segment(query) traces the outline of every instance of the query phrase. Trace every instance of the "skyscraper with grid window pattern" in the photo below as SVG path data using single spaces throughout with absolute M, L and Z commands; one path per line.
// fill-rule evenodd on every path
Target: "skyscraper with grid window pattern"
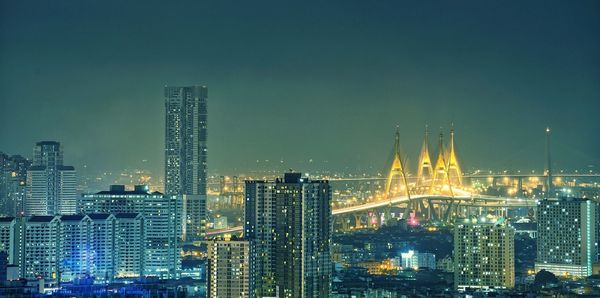
M 164 90 L 166 115 L 165 150 L 165 191 L 166 195 L 182 196 L 184 209 L 183 220 L 183 239 L 187 242 L 202 240 L 205 234 L 206 214 L 207 140 L 207 88 L 203 86 L 195 86 L 181 87 L 165 86 Z

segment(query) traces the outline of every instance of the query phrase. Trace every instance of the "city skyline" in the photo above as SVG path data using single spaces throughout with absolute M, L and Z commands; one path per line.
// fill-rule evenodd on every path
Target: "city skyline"
M 342 1 L 283 3 L 271 0 L 238 3 L 231 1 L 115 1 L 0 1 L 0 297 L 150 296 L 204 298 L 501 297 L 600 296 L 600 99 L 600 1 L 518 0 L 495 2 L 474 0 L 425 2 L 392 1 Z
M 280 6 L 264 2 L 251 7 L 188 3 L 190 7 L 207 12 L 204 18 L 193 18 L 193 9 L 185 9 L 182 17 L 162 13 L 161 6 L 150 3 L 132 16 L 135 5 L 123 4 L 116 13 L 116 2 L 102 7 L 43 2 L 31 8 L 17 4 L 1 4 L 0 103 L 11 108 L 0 110 L 0 148 L 7 153 L 31 157 L 31 144 L 44 140 L 58 140 L 70 154 L 65 162 L 83 170 L 84 165 L 99 172 L 114 171 L 143 163 L 152 173 L 163 173 L 164 105 L 161 88 L 165 85 L 207 85 L 211 90 L 211 130 L 209 172 L 232 174 L 254 170 L 265 161 L 304 171 L 380 172 L 390 151 L 395 126 L 399 124 L 402 150 L 413 172 L 426 123 L 434 136 L 441 125 L 447 135 L 451 123 L 455 124 L 458 153 L 466 170 L 478 168 L 501 170 L 543 170 L 544 128 L 550 126 L 553 132 L 553 159 L 555 169 L 597 170 L 600 163 L 598 138 L 593 137 L 600 125 L 595 119 L 599 104 L 598 39 L 597 2 L 562 3 L 554 2 L 540 6 L 536 1 L 524 3 L 515 14 L 515 4 L 466 3 L 462 7 L 441 3 L 437 6 L 385 2 L 370 6 L 360 3 Z M 294 138 L 310 138 L 321 146 L 294 146 Z M 273 136 L 278 136 L 278 146 L 267 145 Z M 249 137 L 247 127 L 263 132 Z M 203 37 L 186 42 L 188 34 Z M 308 54 L 315 59 L 297 59 Z M 259 10 L 263 18 L 251 16 Z M 68 26 L 71 21 L 81 26 Z M 432 148 L 436 138 L 430 138 Z

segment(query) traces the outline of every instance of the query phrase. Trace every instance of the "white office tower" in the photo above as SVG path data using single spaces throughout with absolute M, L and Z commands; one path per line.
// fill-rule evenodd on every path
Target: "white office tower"
M 27 188 L 25 202 L 25 215 L 48 215 L 71 214 L 76 213 L 76 192 L 77 182 L 76 173 L 73 167 L 63 165 L 63 153 L 60 147 L 60 143 L 51 141 L 38 142 L 34 148 L 34 157 L 32 166 L 27 170 Z
M 514 262 L 514 229 L 506 224 L 503 219 L 490 222 L 488 218 L 484 221 L 478 221 L 474 219 L 465 219 L 464 221 L 455 223 L 454 238 L 454 281 L 456 290 L 463 291 L 467 288 L 474 288 L 483 291 L 489 291 L 497 289 L 513 288 L 515 283 Z
M 214 240 L 208 242 L 207 290 L 209 298 L 234 298 L 249 297 L 249 256 L 250 246 L 248 241 Z
M 597 261 L 596 230 L 598 226 L 598 207 L 596 202 L 587 199 L 566 198 L 562 199 L 546 199 L 538 201 L 537 212 L 538 221 L 537 254 L 535 266 L 535 271 L 546 270 L 557 275 L 579 277 L 586 277 L 592 274 L 592 264 Z

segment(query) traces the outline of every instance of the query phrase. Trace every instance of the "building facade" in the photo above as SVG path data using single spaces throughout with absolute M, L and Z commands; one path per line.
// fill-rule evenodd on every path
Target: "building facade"
M 128 277 L 139 277 L 143 275 L 143 258 L 145 251 L 143 229 L 143 217 L 139 213 L 129 214 L 81 214 L 58 216 L 36 216 L 19 218 L 5 217 L 0 217 L 0 252 L 5 252 L 9 256 L 8 263 L 20 267 L 20 272 L 19 276 L 29 280 L 43 279 L 50 284 L 61 282 L 69 282 L 77 279 L 93 277 L 97 283 L 111 281 L 115 278 Z
M 27 172 L 27 189 L 25 203 L 25 215 L 43 215 L 76 214 L 76 196 L 77 182 L 76 173 L 73 167 L 63 165 L 63 153 L 59 143 L 51 141 L 38 142 L 34 148 L 34 157 L 32 165 Z
M 201 240 L 205 237 L 206 214 L 206 195 L 207 157 L 207 88 L 203 86 L 196 86 L 180 87 L 166 86 L 164 90 L 166 118 L 165 147 L 165 194 L 170 195 L 182 196 L 184 201 L 183 232 L 183 239 L 188 242 Z
M 19 264 L 21 241 L 20 236 L 20 232 L 21 232 L 19 228 L 20 220 L 16 218 L 12 217 L 0 217 L 0 251 L 6 252 L 8 259 L 7 257 L 8 264 Z
M 62 232 L 60 216 L 32 216 L 26 220 L 24 225 L 23 256 L 21 271 L 21 276 L 29 280 L 33 280 L 41 278 L 50 283 L 54 283 L 58 282 L 62 268 L 63 242 L 64 236 Z
M 422 253 L 415 251 L 411 250 L 405 253 L 401 253 L 401 267 L 405 269 L 408 268 L 417 269 L 422 268 L 426 268 L 434 270 L 436 269 L 436 259 L 434 254 L 430 253 Z
M 119 236 L 120 231 L 116 230 L 117 224 L 117 218 L 113 214 L 99 213 L 97 214 L 88 214 L 91 223 L 91 227 L 89 245 L 93 252 L 92 257 L 93 263 L 90 265 L 92 274 L 97 281 L 110 281 L 114 278 L 119 265 L 118 260 L 120 256 L 117 254 L 119 247 L 116 240 Z M 139 233 L 138 237 L 143 237 Z
M 166 196 L 158 192 L 149 193 L 147 186 L 139 185 L 132 190 L 125 190 L 124 185 L 113 185 L 109 191 L 102 191 L 95 194 L 85 194 L 80 198 L 79 205 L 83 213 L 139 213 L 143 216 L 144 252 L 144 276 L 156 276 L 162 278 L 177 278 L 181 265 L 180 251 L 181 247 L 181 219 L 182 205 L 181 198 L 177 196 Z
M 284 177 L 273 181 L 246 181 L 246 191 L 244 235 L 251 245 L 250 256 L 250 288 L 251 297 L 329 297 L 331 282 L 331 255 L 330 251 L 331 237 L 331 188 L 327 181 L 304 178 L 298 173 L 286 173 Z
M 208 242 L 207 291 L 209 298 L 236 298 L 249 297 L 249 261 L 250 245 L 248 241 L 236 241 L 214 240 Z
M 93 264 L 91 261 L 93 257 L 93 249 L 91 246 L 91 237 L 92 225 L 89 217 L 85 215 L 66 215 L 61 217 L 61 225 L 63 238 L 62 241 L 62 254 L 60 259 L 61 265 L 61 274 L 60 278 L 63 282 L 94 275 Z
M 31 166 L 31 162 L 25 158 L 19 155 L 10 156 L 1 152 L 0 153 L 0 215 L 7 216 L 13 216 L 22 215 L 24 211 L 24 204 L 26 191 L 27 169 Z
M 454 281 L 456 290 L 463 291 L 467 288 L 473 288 L 485 291 L 496 288 L 513 288 L 515 283 L 514 262 L 514 229 L 506 224 L 502 219 L 492 222 L 483 222 L 475 220 L 465 219 L 464 222 L 456 222 L 454 233 Z
M 592 274 L 592 266 L 597 260 L 597 240 L 596 242 L 598 223 L 598 207 L 596 202 L 587 199 L 565 198 L 563 199 L 546 199 L 538 201 L 537 210 L 538 221 L 537 248 L 537 254 L 535 266 L 535 271 L 546 270 L 558 275 L 570 275 L 574 277 L 586 277 Z
M 132 278 L 139 277 L 144 275 L 144 265 L 146 240 L 144 230 L 144 221 L 143 216 L 139 213 L 117 213 L 115 216 L 117 220 L 116 225 L 116 235 L 115 240 L 117 247 L 115 252 L 117 263 L 116 262 L 115 278 Z

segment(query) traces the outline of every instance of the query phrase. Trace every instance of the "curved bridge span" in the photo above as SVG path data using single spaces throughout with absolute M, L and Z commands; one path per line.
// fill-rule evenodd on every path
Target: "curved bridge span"
M 456 208 L 462 207 L 483 208 L 508 208 L 533 207 L 536 205 L 536 201 L 532 199 L 496 197 L 480 195 L 473 195 L 465 193 L 463 194 L 454 196 L 434 195 L 411 195 L 409 200 L 408 196 L 396 196 L 390 199 L 366 203 L 359 205 L 334 209 L 331 215 L 338 216 L 348 214 L 366 212 L 377 209 L 388 207 L 391 205 L 398 205 L 410 203 L 417 203 L 423 206 L 426 201 L 427 205 L 438 204 L 447 205 L 450 211 L 453 205 Z M 242 226 L 231 227 L 231 228 L 215 230 L 208 230 L 207 235 L 212 236 L 222 234 L 242 232 L 243 228 Z

